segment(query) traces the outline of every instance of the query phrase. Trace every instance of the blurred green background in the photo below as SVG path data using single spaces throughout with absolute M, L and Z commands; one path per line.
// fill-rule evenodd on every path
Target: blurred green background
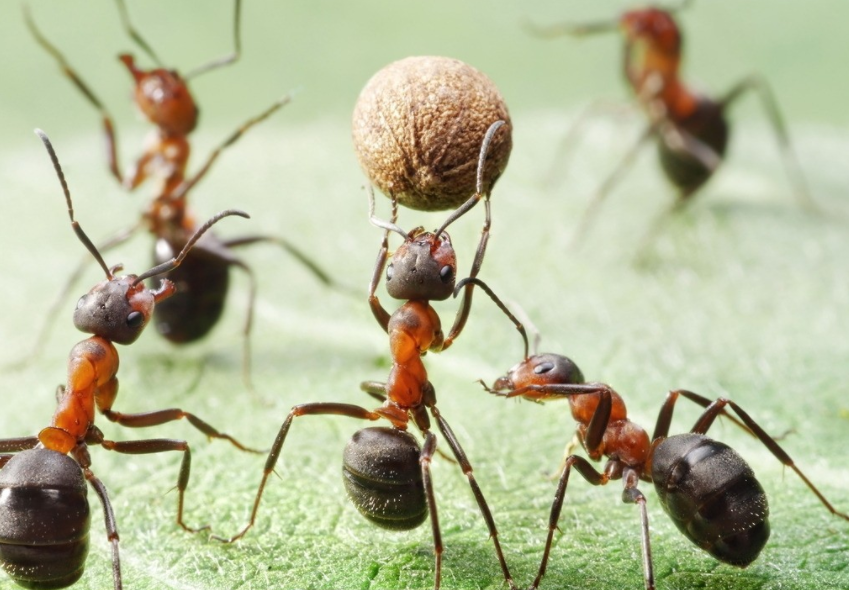
M 684 386 L 710 397 L 731 396 L 774 434 L 793 429 L 782 445 L 838 508 L 847 511 L 849 398 L 846 393 L 849 302 L 847 206 L 849 129 L 845 26 L 849 5 L 834 1 L 704 0 L 683 14 L 686 79 L 707 91 L 721 92 L 752 71 L 767 77 L 778 97 L 822 216 L 802 212 L 793 199 L 765 118 L 754 98 L 743 100 L 732 113 L 734 133 L 727 163 L 688 210 L 665 225 L 643 264 L 634 264 L 634 248 L 672 195 L 649 148 L 608 202 L 579 252 L 565 248 L 589 196 L 642 126 L 638 116 L 593 121 L 556 185 L 545 184 L 560 141 L 578 112 L 594 98 L 627 99 L 620 75 L 618 37 L 543 41 L 524 34 L 520 23 L 614 18 L 628 3 L 533 2 L 261 2 L 243 1 L 243 57 L 238 65 L 200 77 L 191 85 L 203 114 L 193 140 L 195 163 L 240 123 L 286 92 L 297 88 L 296 100 L 226 153 L 190 196 L 200 218 L 229 206 L 253 212 L 253 221 L 225 220 L 220 234 L 278 233 L 295 240 L 362 296 L 350 297 L 324 290 L 290 258 L 268 246 L 244 251 L 260 282 L 254 334 L 254 379 L 265 404 L 248 394 L 240 380 L 240 337 L 248 281 L 236 274 L 226 317 L 204 343 L 178 350 L 151 331 L 122 353 L 120 411 L 131 412 L 181 405 L 256 447 L 268 447 L 291 405 L 315 400 L 370 404 L 357 388 L 362 379 L 383 379 L 388 371 L 387 339 L 372 319 L 364 299 L 381 233 L 368 223 L 363 181 L 350 144 L 349 117 L 359 90 L 373 73 L 390 61 L 418 53 L 457 56 L 487 73 L 503 91 L 515 125 L 513 158 L 493 197 L 493 233 L 482 277 L 506 299 L 519 303 L 543 333 L 543 348 L 573 357 L 589 379 L 607 381 L 624 394 L 633 418 L 650 430 L 666 390 Z M 173 523 L 178 456 L 122 457 L 94 448 L 94 469 L 110 490 L 119 525 L 125 585 L 132 588 L 431 588 L 432 543 L 428 526 L 400 535 L 377 530 L 361 518 L 345 497 L 339 472 L 344 442 L 362 425 L 348 419 L 318 417 L 295 422 L 253 532 L 240 544 L 228 548 L 181 533 Z M 146 186 L 128 197 L 106 173 L 97 115 L 28 35 L 17 2 L 0 5 L 0 178 L 3 293 L 0 362 L 10 363 L 29 353 L 46 310 L 84 251 L 71 233 L 57 181 L 33 127 L 49 132 L 68 176 L 79 220 L 95 242 L 134 222 L 146 199 Z M 555 469 L 573 428 L 565 403 L 541 406 L 487 399 L 473 380 L 493 380 L 521 358 L 520 342 L 500 313 L 481 296 L 466 331 L 453 350 L 426 359 L 443 413 L 456 430 L 494 513 L 515 579 L 526 586 L 537 571 L 554 484 L 544 476 Z M 738 449 L 754 466 L 771 499 L 773 536 L 759 560 L 745 571 L 721 565 L 690 545 L 675 529 L 647 488 L 658 588 L 759 589 L 845 588 L 849 586 L 849 523 L 833 518 L 765 449 L 732 427 L 718 424 L 712 433 Z M 596 489 L 573 477 L 543 588 L 641 588 L 638 511 L 620 503 L 620 485 Z M 109 0 L 32 1 L 34 18 L 113 112 L 124 166 L 137 155 L 148 128 L 129 105 L 130 80 L 115 55 L 132 47 Z M 136 432 L 99 422 L 108 437 L 118 440 L 160 436 L 188 439 L 195 452 L 186 518 L 228 535 L 243 525 L 264 462 L 205 439 L 184 423 Z M 167 63 L 183 71 L 231 50 L 231 2 L 130 2 L 134 23 Z M 437 459 L 433 471 L 445 545 L 443 581 L 445 588 L 503 588 L 494 555 L 465 479 L 454 465 Z M 48 422 L 71 344 L 82 338 L 69 322 L 75 294 L 32 364 L 0 373 L 4 391 L 0 430 L 3 436 L 34 434 Z M 87 573 L 77 588 L 110 588 L 109 551 L 96 516 Z M 471 261 L 482 217 L 478 210 L 451 227 L 462 271 Z M 138 273 L 149 266 L 150 237 L 142 235 L 105 258 Z M 437 226 L 446 215 L 401 211 L 401 226 Z M 675 431 L 688 430 L 699 411 L 680 405 Z M 445 324 L 454 316 L 454 302 L 438 305 Z M 77 293 L 101 278 L 92 266 Z

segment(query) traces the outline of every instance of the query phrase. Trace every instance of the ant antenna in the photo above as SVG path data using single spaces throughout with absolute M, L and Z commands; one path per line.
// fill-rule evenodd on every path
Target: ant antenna
M 236 0 L 234 10 L 234 52 L 221 58 L 215 59 L 192 70 L 185 75 L 183 79 L 187 80 L 215 69 L 234 63 L 239 59 L 241 52 L 241 35 L 240 31 L 241 15 L 241 0 Z
M 476 193 L 462 205 L 456 209 L 435 233 L 438 238 L 448 226 L 475 206 L 485 194 L 487 198 L 496 179 L 492 180 L 488 191 L 484 194 L 483 187 L 483 178 L 485 162 L 492 139 L 497 130 L 501 127 L 506 124 L 504 120 L 498 120 L 489 127 L 482 142 L 478 162 L 476 185 Z
M 599 21 L 584 23 L 572 23 L 568 22 L 547 26 L 539 26 L 526 19 L 522 24 L 526 31 L 537 37 L 550 39 L 564 36 L 581 37 L 617 31 L 620 23 L 619 19 L 605 21 Z M 685 10 L 693 4 L 695 0 L 681 0 L 677 3 L 661 9 L 667 12 L 674 13 Z
M 164 67 L 161 61 L 151 47 L 141 36 L 132 25 L 130 21 L 129 16 L 124 0 L 116 0 L 121 21 L 127 33 L 130 37 L 153 61 L 160 68 Z
M 401 228 L 397 224 L 379 219 L 375 215 L 375 200 L 373 188 L 369 183 L 367 189 L 369 196 L 369 221 L 375 226 L 388 231 L 393 231 L 399 233 L 405 240 L 408 238 L 408 234 Z M 395 202 L 393 198 L 393 208 Z
M 172 270 L 180 265 L 185 257 L 195 244 L 209 228 L 223 218 L 233 215 L 245 218 L 251 218 L 248 214 L 243 211 L 234 209 L 229 209 L 218 213 L 211 218 L 199 228 L 194 233 L 177 256 L 168 261 L 154 267 L 138 276 L 131 284 L 135 285 L 146 279 Z
M 526 331 L 524 326 L 514 315 L 491 289 L 486 283 L 476 277 L 467 277 L 458 282 L 455 288 L 453 296 L 456 298 L 461 289 L 467 284 L 471 283 L 479 287 L 485 291 L 493 301 L 514 324 L 521 335 L 524 343 L 524 358 L 529 359 L 529 343 Z M 535 340 L 535 349 L 539 341 Z M 540 334 L 536 332 L 537 340 Z
M 618 28 L 620 20 L 616 20 L 600 21 L 585 23 L 572 23 L 568 22 L 545 26 L 536 25 L 529 20 L 525 20 L 522 25 L 525 30 L 536 37 L 549 39 L 564 36 L 580 37 L 593 35 L 601 33 L 615 32 Z
M 104 271 L 108 279 L 112 279 L 113 275 L 110 269 L 106 264 L 96 247 L 84 232 L 80 225 L 74 218 L 74 213 L 71 196 L 66 180 L 57 156 L 53 147 L 46 133 L 40 129 L 35 129 L 35 133 L 39 136 L 46 148 L 53 164 L 63 190 L 72 227 L 78 238 L 93 256 Z
M 533 355 L 537 355 L 538 353 L 541 340 L 541 333 L 529 317 L 521 305 L 514 301 L 510 301 L 510 307 L 513 308 L 513 312 L 517 318 L 533 336 L 532 341 L 531 351 Z

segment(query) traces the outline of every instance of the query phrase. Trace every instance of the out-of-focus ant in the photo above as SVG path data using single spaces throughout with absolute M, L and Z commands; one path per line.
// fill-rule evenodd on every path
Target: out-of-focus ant
M 138 68 L 132 54 L 119 55 L 135 82 L 134 103 L 154 126 L 142 154 L 125 174 L 121 172 L 113 120 L 108 110 L 62 55 L 37 28 L 29 10 L 25 10 L 26 21 L 35 39 L 59 64 L 63 72 L 101 114 L 110 172 L 126 190 L 132 191 L 149 179 L 155 181 L 154 196 L 138 224 L 119 232 L 99 247 L 103 252 L 122 243 L 143 227 L 155 236 L 154 259 L 156 265 L 178 253 L 198 227 L 187 205 L 187 194 L 208 172 L 223 150 L 235 143 L 247 130 L 266 119 L 292 99 L 290 95 L 284 96 L 258 115 L 248 120 L 211 152 L 194 176 L 187 177 L 186 171 L 190 150 L 188 135 L 195 129 L 199 112 L 187 82 L 198 75 L 237 61 L 240 54 L 240 24 L 241 0 L 235 2 L 234 31 L 234 53 L 194 69 L 185 76 L 164 67 L 156 54 L 132 26 L 123 0 L 116 0 L 123 23 L 129 35 L 157 66 L 149 71 Z M 305 266 L 318 280 L 327 285 L 334 285 L 333 279 L 296 246 L 282 237 L 263 235 L 245 236 L 223 240 L 210 234 L 191 251 L 183 264 L 170 275 L 177 288 L 177 294 L 156 308 L 154 322 L 159 333 L 172 342 L 182 344 L 199 340 L 213 328 L 222 314 L 229 284 L 229 267 L 237 267 L 247 274 L 250 282 L 248 307 L 243 328 L 243 372 L 246 383 L 250 384 L 250 336 L 256 287 L 254 275 L 249 266 L 234 254 L 234 248 L 263 242 L 277 244 Z M 36 345 L 41 346 L 61 304 L 83 270 L 82 264 L 72 275 L 51 309 Z
M 592 461 L 608 460 L 600 472 L 586 458 L 570 453 L 565 459 L 550 514 L 548 533 L 539 570 L 531 588 L 537 589 L 545 573 L 569 478 L 573 468 L 589 483 L 596 486 L 620 479 L 623 483 L 623 502 L 637 504 L 640 508 L 643 570 L 646 590 L 655 588 L 650 545 L 646 498 L 638 488 L 640 481 L 653 482 L 663 508 L 684 535 L 720 562 L 744 568 L 756 559 L 770 536 L 768 499 L 750 467 L 738 453 L 726 445 L 705 435 L 719 415 L 725 416 L 758 439 L 784 465 L 793 470 L 831 513 L 848 521 L 849 514 L 837 511 L 773 438 L 739 406 L 727 397 L 712 400 L 687 390 L 670 390 L 662 406 L 651 439 L 642 427 L 629 420 L 624 399 L 606 383 L 586 382 L 578 366 L 566 356 L 549 353 L 529 355 L 527 336 L 523 326 L 480 279 L 465 279 L 457 285 L 477 285 L 485 289 L 521 332 L 525 346 L 524 359 L 495 381 L 491 388 L 481 381 L 486 392 L 507 398 L 518 397 L 537 402 L 567 398 L 573 418 L 578 422 L 575 435 Z M 668 435 L 675 404 L 682 397 L 706 408 L 688 434 Z
M 177 485 L 178 496 L 177 523 L 186 531 L 197 532 L 208 527 L 192 528 L 183 521 L 184 495 L 190 478 L 191 452 L 187 442 L 173 439 L 151 439 L 132 441 L 109 441 L 94 423 L 96 410 L 109 420 L 127 427 L 148 427 L 184 419 L 208 437 L 228 440 L 240 450 L 258 453 L 194 415 L 177 408 L 125 415 L 112 409 L 118 390 L 118 353 L 113 343 L 129 345 L 140 336 L 156 306 L 176 292 L 173 282 L 163 278 L 157 290 L 146 288 L 143 281 L 176 269 L 207 230 L 226 215 L 249 216 L 238 210 L 225 210 L 199 227 L 176 256 L 139 275 L 116 276 L 122 265 L 109 267 L 74 217 L 71 198 L 59 161 L 45 133 L 37 131 L 48 151 L 64 192 L 73 231 L 105 272 L 107 277 L 79 300 L 73 317 L 76 328 L 93 336 L 73 346 L 69 356 L 67 384 L 57 393 L 58 404 L 51 423 L 36 436 L 0 440 L 0 553 L 0 566 L 19 584 L 28 588 L 63 588 L 72 585 L 83 573 L 89 542 L 90 511 L 86 495 L 86 480 L 91 484 L 103 506 L 107 535 L 112 547 L 113 588 L 122 588 L 116 520 L 105 487 L 92 471 L 88 445 L 99 445 L 108 450 L 129 454 L 146 454 L 175 451 L 183 454 Z
M 366 518 L 379 526 L 394 530 L 408 530 L 417 527 L 430 516 L 436 561 L 434 587 L 439 589 L 441 578 L 441 560 L 443 549 L 431 476 L 430 465 L 437 443 L 436 435 L 431 431 L 430 416 L 434 419 L 467 478 L 493 541 L 504 577 L 511 588 L 515 587 L 499 543 L 497 529 L 490 510 L 473 474 L 472 467 L 452 430 L 437 408 L 435 392 L 420 357 L 429 351 L 439 352 L 449 347 L 462 331 L 470 311 L 472 286 L 466 289 L 453 326 L 446 337 L 443 333 L 439 318 L 429 302 L 446 299 L 460 292 L 454 289 L 457 265 L 453 247 L 445 228 L 483 199 L 486 207 L 486 220 L 472 268 L 473 276 L 480 269 L 489 233 L 490 216 L 489 195 L 495 178 L 484 183 L 483 166 L 492 137 L 503 123 L 499 121 L 490 127 L 482 143 L 478 168 L 476 194 L 458 208 L 438 230 L 432 233 L 419 228 L 406 233 L 396 225 L 397 203 L 393 203 L 393 219 L 389 222 L 377 219 L 374 214 L 374 196 L 370 194 L 370 218 L 373 224 L 386 230 L 369 291 L 369 301 L 376 319 L 389 336 L 392 365 L 387 383 L 367 381 L 360 384 L 363 391 L 385 402 L 375 411 L 347 403 L 308 403 L 294 406 L 279 430 L 268 457 L 248 524 L 235 536 L 220 541 L 232 542 L 243 537 L 253 525 L 268 478 L 274 469 L 293 420 L 302 416 L 331 414 L 372 421 L 387 419 L 392 427 L 372 427 L 359 430 L 347 445 L 343 458 L 344 483 L 353 503 Z M 374 291 L 385 268 L 389 296 L 407 301 L 391 315 L 379 303 Z M 389 231 L 400 233 L 404 240 L 386 268 Z M 407 430 L 410 421 L 423 433 L 424 443 L 421 447 Z
M 539 36 L 550 38 L 565 35 L 581 37 L 600 33 L 620 31 L 624 38 L 623 72 L 627 83 L 648 120 L 648 125 L 614 170 L 599 187 L 578 225 L 573 241 L 575 245 L 581 242 L 602 201 L 622 178 L 643 146 L 652 139 L 656 140 L 662 169 L 678 193 L 672 211 L 686 204 L 714 173 L 721 163 L 725 153 L 730 130 L 725 111 L 739 98 L 749 91 L 756 91 L 774 130 L 789 179 L 800 202 L 808 209 L 815 208 L 800 166 L 791 146 L 786 127 L 771 89 L 763 78 L 753 75 L 740 81 L 722 96 L 716 99 L 700 94 L 684 84 L 679 75 L 682 47 L 682 33 L 673 17 L 673 12 L 691 4 L 686 0 L 676 8 L 667 10 L 651 7 L 625 12 L 618 20 L 579 24 L 563 24 L 546 27 L 530 26 L 531 30 Z M 578 119 L 577 128 L 585 119 L 590 111 Z M 663 215 L 653 227 L 650 235 L 654 233 Z

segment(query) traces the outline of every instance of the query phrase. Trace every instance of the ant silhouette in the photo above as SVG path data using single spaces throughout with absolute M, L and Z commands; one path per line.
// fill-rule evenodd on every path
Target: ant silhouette
M 105 486 L 92 471 L 88 445 L 97 445 L 117 453 L 146 454 L 175 451 L 183 453 L 177 484 L 178 500 L 177 525 L 193 534 L 209 527 L 192 528 L 183 521 L 184 497 L 190 476 L 191 452 L 187 441 L 168 439 L 151 439 L 131 441 L 110 441 L 94 423 L 96 410 L 113 422 L 129 427 L 148 427 L 184 419 L 208 437 L 226 440 L 242 451 L 258 453 L 194 415 L 177 408 L 128 415 L 112 410 L 118 391 L 118 353 L 113 343 L 129 345 L 140 336 L 157 305 L 175 293 L 175 284 L 164 278 L 156 290 L 146 288 L 142 281 L 177 269 L 207 230 L 225 216 L 249 216 L 240 210 L 225 210 L 212 217 L 191 236 L 177 256 L 138 275 L 116 276 L 122 268 L 121 264 L 109 268 L 74 216 L 70 192 L 53 146 L 44 132 L 36 130 L 52 161 L 64 193 L 73 231 L 105 272 L 107 277 L 79 300 L 73 317 L 76 328 L 93 336 L 74 345 L 69 355 L 67 384 L 57 392 L 57 408 L 49 426 L 42 429 L 37 436 L 0 439 L 0 566 L 19 584 L 29 588 L 62 588 L 72 585 L 83 573 L 89 542 L 90 515 L 85 482 L 89 482 L 102 503 L 108 540 L 112 548 L 113 587 L 117 590 L 122 587 L 116 520 Z
M 774 95 L 766 81 L 760 76 L 750 75 L 739 82 L 717 100 L 703 95 L 686 86 L 679 76 L 683 36 L 672 14 L 692 4 L 691 0 L 686 0 L 675 7 L 667 9 L 652 7 L 627 11 L 618 20 L 579 24 L 561 24 L 548 27 L 528 26 L 532 33 L 548 39 L 564 35 L 579 37 L 620 30 L 624 38 L 623 71 L 626 81 L 649 123 L 626 153 L 618 165 L 600 185 L 584 213 L 572 240 L 573 247 L 582 241 L 603 200 L 623 177 L 644 145 L 651 140 L 657 141 L 660 163 L 664 173 L 677 190 L 677 197 L 671 209 L 657 219 L 647 236 L 652 237 L 667 215 L 684 206 L 711 177 L 723 160 L 728 142 L 730 128 L 725 112 L 735 101 L 750 91 L 757 92 L 776 136 L 785 168 L 797 198 L 805 208 L 816 210 L 797 158 L 794 154 L 786 127 Z M 596 104 L 581 116 L 569 136 L 573 137 L 576 128 L 596 109 Z
M 641 481 L 653 483 L 663 509 L 683 534 L 696 545 L 721 562 L 744 568 L 755 560 L 770 536 L 769 509 L 766 494 L 746 461 L 732 448 L 707 436 L 707 432 L 718 416 L 724 416 L 756 438 L 785 466 L 793 470 L 830 513 L 848 521 L 849 514 L 836 510 L 776 441 L 734 401 L 723 397 L 713 400 L 684 389 L 670 391 L 661 407 L 651 439 L 643 428 L 629 419 L 623 397 L 605 383 L 587 382 L 578 366 L 566 356 L 548 353 L 530 355 L 527 335 L 523 326 L 484 282 L 475 278 L 462 280 L 457 286 L 476 285 L 485 290 L 521 333 L 524 343 L 524 358 L 490 387 L 479 381 L 487 393 L 506 398 L 520 397 L 537 403 L 566 398 L 577 425 L 575 436 L 592 461 L 608 460 L 600 472 L 584 457 L 569 453 L 563 463 L 549 518 L 549 527 L 539 571 L 530 589 L 538 588 L 545 572 L 572 468 L 591 484 L 597 486 L 621 479 L 623 483 L 623 502 L 637 504 L 640 510 L 644 581 L 646 590 L 655 589 L 650 543 L 646 498 L 637 486 Z M 674 408 L 680 397 L 705 408 L 689 433 L 669 435 Z
M 241 0 L 235 2 L 234 29 L 234 53 L 196 68 L 185 76 L 163 67 L 160 59 L 132 25 L 123 0 L 116 0 L 122 22 L 129 36 L 158 67 L 150 70 L 139 69 L 132 54 L 119 55 L 135 82 L 133 99 L 138 108 L 154 126 L 143 153 L 124 175 L 119 165 L 115 128 L 112 117 L 101 101 L 70 65 L 62 54 L 37 28 L 29 9 L 25 6 L 26 22 L 36 41 L 57 61 L 63 72 L 101 115 L 106 145 L 109 170 L 123 188 L 132 192 L 148 179 L 155 181 L 154 196 L 138 223 L 117 233 L 100 246 L 100 251 L 106 251 L 126 241 L 144 226 L 155 238 L 154 253 L 155 265 L 169 259 L 184 246 L 197 228 L 196 222 L 187 205 L 187 194 L 208 172 L 223 150 L 231 146 L 249 129 L 265 120 L 292 99 L 286 94 L 261 113 L 245 122 L 212 151 L 196 173 L 190 177 L 186 176 L 190 147 L 188 136 L 196 126 L 199 111 L 187 83 L 199 75 L 233 63 L 239 58 L 241 50 L 240 29 Z M 159 333 L 175 344 L 191 343 L 205 337 L 222 316 L 229 284 L 229 267 L 237 267 L 248 275 L 249 283 L 248 305 L 243 327 L 243 379 L 252 390 L 250 375 L 250 334 L 252 330 L 256 280 L 250 267 L 233 253 L 233 249 L 259 243 L 277 244 L 290 254 L 326 286 L 338 287 L 333 279 L 294 244 L 284 238 L 268 235 L 253 235 L 221 240 L 211 234 L 191 252 L 185 261 L 170 277 L 179 289 L 176 295 L 156 308 L 154 322 Z M 45 340 L 62 303 L 90 260 L 86 259 L 73 273 L 48 313 L 46 321 L 36 341 L 36 349 Z
M 389 336 L 392 365 L 387 382 L 366 381 L 360 384 L 363 391 L 384 402 L 381 407 L 371 410 L 353 404 L 328 402 L 295 405 L 280 427 L 267 459 L 248 524 L 231 538 L 213 537 L 229 544 L 243 537 L 254 524 L 268 478 L 274 469 L 293 421 L 297 417 L 329 414 L 370 421 L 389 420 L 391 427 L 369 427 L 356 432 L 344 451 L 343 473 L 345 486 L 352 501 L 363 516 L 378 526 L 393 530 L 411 530 L 430 517 L 435 553 L 434 589 L 440 587 L 443 548 L 431 475 L 430 466 L 437 444 L 437 437 L 431 430 L 430 415 L 435 420 L 468 481 L 492 539 L 504 578 L 511 588 L 515 588 L 499 542 L 495 522 L 464 451 L 449 425 L 436 406 L 436 395 L 420 357 L 428 351 L 439 352 L 448 348 L 460 334 L 468 318 L 471 306 L 471 288 L 466 289 L 453 326 L 446 337 L 442 331 L 439 318 L 429 302 L 456 297 L 460 290 L 454 287 L 457 266 L 455 252 L 445 228 L 484 199 L 486 219 L 471 273 L 476 276 L 482 263 L 490 227 L 489 197 L 494 179 L 484 188 L 483 170 L 492 137 L 504 123 L 499 120 L 489 128 L 482 143 L 478 168 L 476 193 L 449 216 L 440 228 L 431 234 L 418 227 L 407 233 L 396 225 L 397 202 L 393 201 L 393 221 L 382 221 L 374 216 L 374 194 L 370 191 L 370 222 L 385 231 L 369 291 L 369 302 L 375 318 Z M 389 296 L 406 302 L 391 315 L 383 308 L 374 293 L 385 267 Z M 387 266 L 389 231 L 401 234 L 405 241 L 394 253 Z M 407 430 L 411 420 L 425 437 L 422 447 Z

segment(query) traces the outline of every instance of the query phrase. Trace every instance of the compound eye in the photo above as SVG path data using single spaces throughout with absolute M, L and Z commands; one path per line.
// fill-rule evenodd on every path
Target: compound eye
M 548 372 L 552 370 L 555 366 L 553 362 L 547 361 L 534 367 L 534 374 L 543 374 Z
M 76 309 L 81 309 L 84 305 L 87 296 L 83 295 L 78 301 L 76 305 Z
M 137 328 L 141 326 L 144 322 L 144 316 L 141 312 L 133 311 L 127 316 L 126 323 L 128 327 L 133 328 Z
M 389 281 L 393 278 L 394 274 L 394 264 L 390 263 L 386 271 L 386 280 Z
M 440 271 L 440 277 L 443 283 L 450 283 L 454 278 L 454 271 L 452 267 L 446 264 Z

